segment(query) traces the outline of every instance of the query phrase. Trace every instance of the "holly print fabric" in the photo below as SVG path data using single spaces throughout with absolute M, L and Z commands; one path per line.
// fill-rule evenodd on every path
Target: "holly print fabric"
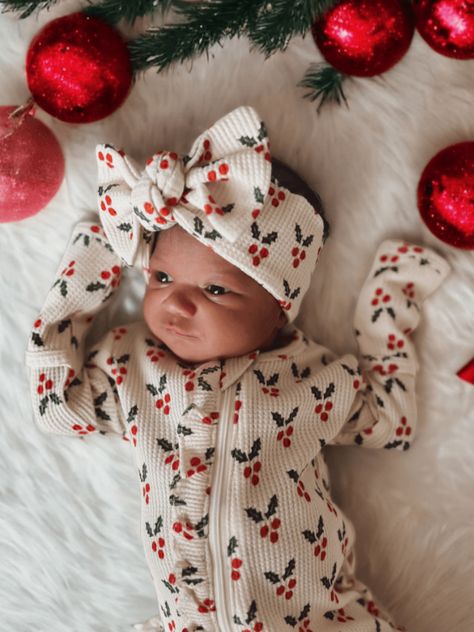
M 55 281 L 34 326 L 27 353 L 35 418 L 42 431 L 81 436 L 97 433 L 115 435 L 130 443 L 141 490 L 141 531 L 148 565 L 154 582 L 163 629 L 180 632 L 213 631 L 385 632 L 397 629 L 354 573 L 354 530 L 349 520 L 330 498 L 328 474 L 322 449 L 327 444 L 353 444 L 365 447 L 405 450 L 413 439 L 416 422 L 414 379 L 418 365 L 410 335 L 418 324 L 422 302 L 442 282 L 449 270 L 445 261 L 431 250 L 397 241 L 385 241 L 378 250 L 356 308 L 355 326 L 361 357 L 348 354 L 336 359 L 329 350 L 307 339 L 294 325 L 287 325 L 293 339 L 286 347 L 197 365 L 184 364 L 140 322 L 112 329 L 93 349 L 85 349 L 85 337 L 96 313 L 105 308 L 120 282 L 121 265 L 99 225 L 84 223 L 77 225 Z

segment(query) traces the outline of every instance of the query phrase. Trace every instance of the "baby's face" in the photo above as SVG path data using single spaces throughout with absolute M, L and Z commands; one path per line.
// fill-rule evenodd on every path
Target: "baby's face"
M 182 360 L 193 363 L 203 363 L 213 359 L 239 356 L 257 349 L 271 349 L 279 330 L 286 324 L 286 318 L 276 299 L 255 281 L 187 233 L 179 225 L 160 233 L 150 263 L 150 278 L 144 298 L 144 318 L 151 332 L 162 341 Z

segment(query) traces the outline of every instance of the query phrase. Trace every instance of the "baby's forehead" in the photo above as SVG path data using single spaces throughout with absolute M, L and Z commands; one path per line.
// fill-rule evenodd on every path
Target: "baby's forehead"
M 200 270 L 212 271 L 217 276 L 231 278 L 242 283 L 256 283 L 239 268 L 216 253 L 211 246 L 202 243 L 179 226 L 176 226 L 168 230 L 159 232 L 154 245 L 150 262 L 153 268 L 157 265 L 186 266 L 190 274 L 195 271 Z

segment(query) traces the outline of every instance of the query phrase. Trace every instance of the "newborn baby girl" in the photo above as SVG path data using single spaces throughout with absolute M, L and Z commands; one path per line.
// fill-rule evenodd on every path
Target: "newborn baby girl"
M 418 324 L 423 300 L 441 284 L 449 268 L 434 251 L 397 240 L 384 241 L 379 247 L 356 306 L 354 324 L 361 357 L 348 354 L 338 359 L 323 346 L 308 339 L 294 324 L 323 243 L 324 223 L 314 196 L 293 192 L 282 170 L 272 165 L 265 126 L 252 107 L 239 107 L 198 137 L 187 156 L 158 151 L 141 171 L 124 153 L 109 146 L 98 146 L 100 225 L 79 223 L 33 331 L 28 352 L 35 417 L 42 430 L 72 435 L 115 434 L 130 442 L 139 477 L 142 501 L 141 530 L 146 558 L 155 587 L 162 630 L 179 632 L 216 631 L 388 632 L 396 627 L 355 575 L 354 530 L 349 520 L 331 498 L 323 450 L 328 443 L 405 450 L 412 440 L 416 422 L 415 391 L 416 357 L 410 334 Z M 147 279 L 143 321 L 113 329 L 91 350 L 85 338 L 95 315 L 108 304 L 119 284 L 123 262 L 142 268 Z

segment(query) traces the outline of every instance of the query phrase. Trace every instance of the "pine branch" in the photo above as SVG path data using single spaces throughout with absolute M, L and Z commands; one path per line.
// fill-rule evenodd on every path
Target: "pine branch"
M 3 5 L 2 13 L 8 12 L 23 11 L 19 16 L 20 20 L 26 18 L 37 9 L 48 9 L 58 1 L 56 0 L 0 0 L 0 5 Z
M 293 36 L 298 35 L 305 35 L 315 20 L 326 11 L 334 6 L 338 0 L 293 0 L 293 2 L 286 0 L 273 0 L 264 4 L 259 13 L 255 24 L 248 29 L 250 38 L 267 58 L 277 50 L 284 50 Z
M 303 79 L 298 85 L 304 87 L 309 87 L 312 91 L 303 96 L 313 101 L 321 98 L 317 111 L 319 111 L 326 101 L 336 101 L 340 106 L 342 98 L 347 107 L 349 105 L 342 89 L 342 83 L 347 77 L 347 76 L 325 62 L 320 62 L 315 64 L 311 64 Z
M 91 5 L 82 11 L 90 16 L 100 18 L 111 24 L 114 24 L 123 19 L 129 23 L 134 24 L 135 20 L 158 9 L 164 14 L 176 5 L 183 4 L 178 0 L 135 0 L 132 2 L 125 0 L 102 0 L 101 2 Z M 92 0 L 88 0 L 90 4 Z
M 148 33 L 129 42 L 128 46 L 131 54 L 132 65 L 135 71 L 143 70 L 151 66 L 157 66 L 159 72 L 174 62 L 182 62 L 188 59 L 201 54 L 226 37 L 240 36 L 246 27 L 254 23 L 258 12 L 267 0 L 208 0 L 203 2 L 183 2 L 176 6 L 176 12 L 185 20 L 180 23 L 166 25 L 158 29 L 151 28 Z

